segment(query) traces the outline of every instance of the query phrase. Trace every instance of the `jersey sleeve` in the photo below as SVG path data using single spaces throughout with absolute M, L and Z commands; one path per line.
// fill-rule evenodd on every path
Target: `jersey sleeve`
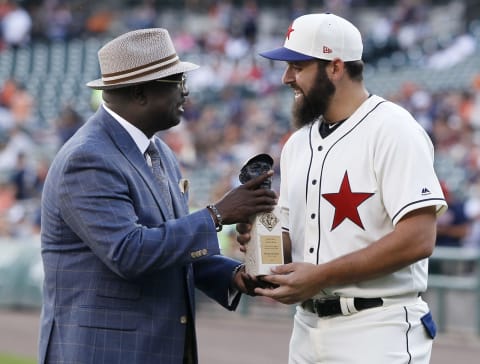
M 374 158 L 374 167 L 380 188 L 385 207 L 393 223 L 397 224 L 399 220 L 409 212 L 424 207 L 435 206 L 438 215 L 444 212 L 447 206 L 442 190 L 433 166 L 434 151 L 432 143 L 427 133 L 413 118 L 406 110 L 393 106 L 378 133 Z

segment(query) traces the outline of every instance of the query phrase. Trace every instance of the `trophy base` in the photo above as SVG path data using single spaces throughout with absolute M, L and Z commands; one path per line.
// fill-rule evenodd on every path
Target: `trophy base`
M 271 274 L 271 268 L 284 264 L 284 255 L 282 234 L 280 222 L 280 209 L 277 205 L 272 212 L 257 214 L 252 222 L 251 239 L 246 246 L 245 264 L 247 273 L 253 276 L 258 276 Z

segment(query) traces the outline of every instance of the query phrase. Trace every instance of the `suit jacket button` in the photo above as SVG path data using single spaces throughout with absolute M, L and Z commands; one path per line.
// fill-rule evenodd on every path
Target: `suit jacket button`
M 187 316 L 184 315 L 180 317 L 180 321 L 182 324 L 186 324 L 187 322 Z

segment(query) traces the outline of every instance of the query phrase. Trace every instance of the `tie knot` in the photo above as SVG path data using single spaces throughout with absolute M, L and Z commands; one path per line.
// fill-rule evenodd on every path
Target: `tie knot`
M 151 140 L 147 148 L 146 153 L 152 158 L 160 158 L 160 154 L 157 148 L 153 142 Z

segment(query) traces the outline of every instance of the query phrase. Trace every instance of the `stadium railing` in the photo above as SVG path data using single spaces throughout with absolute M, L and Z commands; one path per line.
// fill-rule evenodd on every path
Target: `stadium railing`
M 476 320 L 476 330 L 478 335 L 480 335 L 480 250 L 476 249 L 472 249 L 451 247 L 436 247 L 430 259 L 433 262 L 438 262 L 443 263 L 447 262 L 467 265 L 471 265 L 469 271 L 460 275 L 455 275 L 444 273 L 437 273 L 429 274 L 428 285 L 428 289 L 433 292 L 436 298 L 437 306 L 437 320 L 439 332 L 445 332 L 446 328 L 447 311 L 446 306 L 446 292 L 451 290 L 471 292 L 475 294 Z
M 43 272 L 40 254 L 40 244 L 37 237 L 33 239 L 0 239 L 0 293 L 0 307 L 41 307 L 41 289 L 43 278 Z M 447 308 L 447 291 L 459 291 L 468 292 L 474 295 L 474 308 L 476 312 L 471 312 L 475 317 L 475 331 L 480 337 L 480 250 L 462 248 L 436 247 L 430 259 L 433 262 L 451 262 L 457 264 L 469 266 L 468 272 L 460 274 L 436 273 L 429 274 L 428 293 L 432 294 L 436 301 L 434 315 L 438 325 L 438 329 L 441 333 L 446 331 L 447 316 L 450 312 Z M 249 315 L 268 312 L 275 315 L 293 315 L 295 306 L 282 305 L 275 302 L 244 296 L 240 302 L 239 315 Z M 200 305 L 204 300 L 199 297 Z
M 0 307 L 19 308 L 39 308 L 41 305 L 42 285 L 43 279 L 43 268 L 40 253 L 40 242 L 38 237 L 32 237 L 30 238 L 20 239 L 0 238 Z

